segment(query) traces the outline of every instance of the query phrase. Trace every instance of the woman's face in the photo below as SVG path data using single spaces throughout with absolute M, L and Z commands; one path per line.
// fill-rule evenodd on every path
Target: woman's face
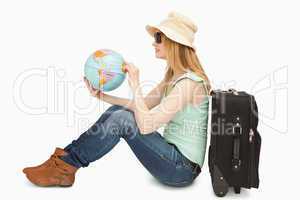
M 166 59 L 166 53 L 165 48 L 164 46 L 162 36 L 160 40 L 162 42 L 158 43 L 157 40 L 157 38 L 156 40 L 154 36 L 154 42 L 152 44 L 155 48 L 155 56 L 158 58 L 162 59 Z

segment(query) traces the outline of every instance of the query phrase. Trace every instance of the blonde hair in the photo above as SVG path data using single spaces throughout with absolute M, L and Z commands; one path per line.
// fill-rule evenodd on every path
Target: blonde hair
M 205 80 L 204 87 L 205 85 L 209 94 L 207 95 L 210 95 L 211 87 L 210 82 L 200 62 L 196 53 L 191 47 L 183 45 L 172 40 L 167 37 L 163 34 L 162 35 L 162 41 L 166 50 L 166 58 L 167 62 L 166 71 L 164 78 L 165 83 L 169 83 L 174 74 L 174 70 L 186 71 L 188 69 L 192 71 L 198 75 Z

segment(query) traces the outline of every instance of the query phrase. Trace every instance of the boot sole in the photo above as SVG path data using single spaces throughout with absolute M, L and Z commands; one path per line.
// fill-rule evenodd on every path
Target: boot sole
M 27 174 L 26 175 L 27 179 L 33 184 L 40 187 L 58 187 L 67 188 L 73 186 L 73 184 L 53 184 L 49 185 L 37 183 Z

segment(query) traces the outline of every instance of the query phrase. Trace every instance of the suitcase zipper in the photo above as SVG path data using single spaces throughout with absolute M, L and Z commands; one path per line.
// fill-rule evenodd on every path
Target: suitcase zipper
M 254 139 L 254 132 L 252 128 L 251 127 L 249 134 L 249 142 L 250 148 L 249 165 L 249 174 L 248 172 L 249 178 L 249 188 L 251 188 L 253 184 L 254 173 L 253 173 L 255 169 L 254 170 L 255 166 L 255 148 L 253 143 Z
M 251 127 L 249 134 L 249 143 L 252 143 L 254 135 L 254 133 Z
M 253 158 L 251 157 L 255 156 L 253 154 L 253 141 L 254 133 L 252 127 L 253 129 L 253 121 L 252 117 L 253 117 L 252 113 L 252 109 L 250 109 L 251 113 L 250 111 L 250 122 L 249 139 L 249 152 L 250 150 L 249 157 L 249 164 L 248 168 L 249 166 L 248 173 L 248 182 L 249 180 L 248 185 L 250 189 L 252 184 L 252 180 L 253 174 L 252 175 L 253 168 L 252 170 Z M 252 108 L 252 96 L 250 96 L 250 108 Z

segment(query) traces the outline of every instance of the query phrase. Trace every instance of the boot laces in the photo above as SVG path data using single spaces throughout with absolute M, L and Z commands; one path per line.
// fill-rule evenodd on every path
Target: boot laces
M 60 169 L 65 172 L 68 172 L 68 170 L 63 167 L 63 166 L 58 163 L 59 155 L 55 154 L 51 155 L 51 156 L 49 160 L 48 166 L 52 167 L 56 167 Z
M 55 154 L 51 155 L 51 156 L 48 163 L 47 162 L 48 166 L 52 166 L 57 167 L 58 165 L 57 161 L 58 157 L 58 155 Z

